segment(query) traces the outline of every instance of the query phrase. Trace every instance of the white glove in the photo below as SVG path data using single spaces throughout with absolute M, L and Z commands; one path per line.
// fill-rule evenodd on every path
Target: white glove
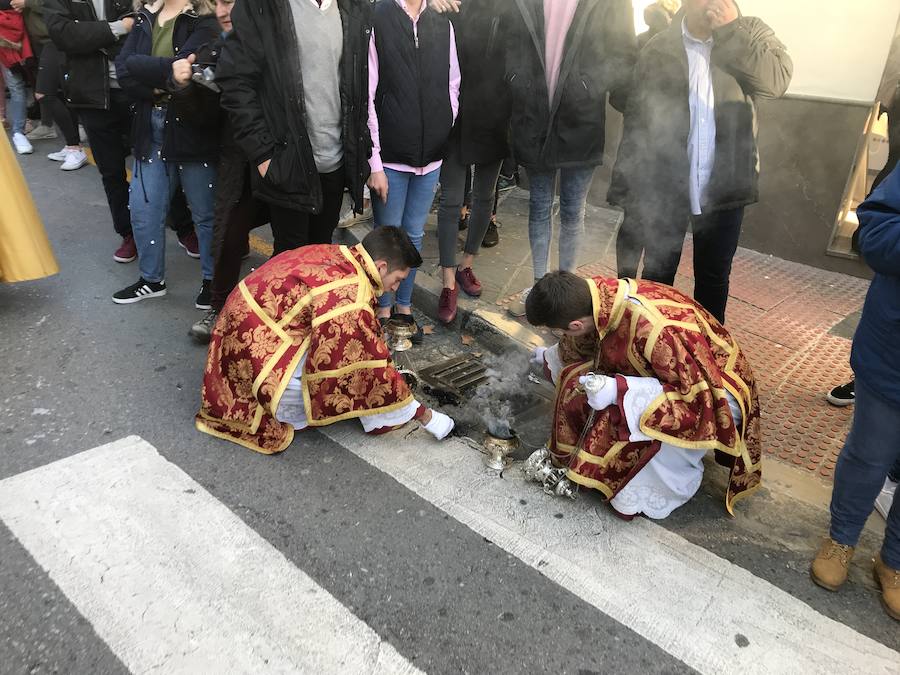
M 432 409 L 430 422 L 423 427 L 438 440 L 442 440 L 448 436 L 455 426 L 454 420 L 447 415 Z
M 588 403 L 591 408 L 595 410 L 600 411 L 615 404 L 617 400 L 617 382 L 615 377 L 611 377 L 591 374 L 593 375 L 583 376 L 579 377 L 579 382 L 586 390 Z
M 538 346 L 533 350 L 530 362 L 542 367 L 545 362 L 544 355 L 548 348 L 542 346 Z

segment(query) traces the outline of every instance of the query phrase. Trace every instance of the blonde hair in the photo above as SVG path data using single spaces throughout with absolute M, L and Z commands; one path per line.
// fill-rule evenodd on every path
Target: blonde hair
M 185 0 L 185 7 L 190 6 L 196 14 L 202 16 L 215 14 L 215 0 Z M 141 0 L 134 0 L 133 4 L 135 11 L 139 11 L 141 8 L 145 7 L 152 12 L 158 11 L 162 6 L 165 0 L 154 0 L 151 2 L 144 2 Z
M 214 14 L 216 10 L 215 0 L 190 0 L 197 14 L 204 15 Z
M 657 0 L 657 4 L 662 8 L 668 12 L 673 17 L 679 10 L 681 6 L 681 0 Z

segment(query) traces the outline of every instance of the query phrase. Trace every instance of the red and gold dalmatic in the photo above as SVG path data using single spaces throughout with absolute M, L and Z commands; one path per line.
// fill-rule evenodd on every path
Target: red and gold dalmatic
M 385 413 L 407 405 L 413 400 L 404 378 L 394 369 L 374 312 L 375 297 L 383 292 L 377 268 L 362 246 L 317 245 L 281 253 L 247 276 L 229 296 L 211 337 L 196 428 L 266 454 L 283 451 L 292 441 L 294 428 L 275 419 L 278 404 L 303 354 L 307 354 L 302 381 L 302 395 L 309 426 L 320 426 L 366 414 Z
M 599 490 L 611 500 L 658 451 L 662 441 L 683 448 L 716 451 L 718 460 L 732 466 L 725 504 L 733 516 L 733 503 L 759 487 L 761 479 L 760 411 L 755 383 L 749 364 L 730 334 L 706 310 L 676 289 L 652 282 L 598 278 L 586 280 L 592 290 L 594 319 L 598 333 L 580 338 L 564 337 L 559 346 L 564 367 L 559 379 L 550 450 L 557 465 L 568 465 L 591 411 L 577 379 L 588 372 L 657 378 L 663 386 L 663 393 L 650 403 L 640 420 L 640 430 L 653 441 L 629 442 L 628 427 L 617 405 L 599 412 L 567 474 L 571 481 Z M 743 419 L 739 430 L 734 425 L 725 392 L 730 392 L 741 408 Z

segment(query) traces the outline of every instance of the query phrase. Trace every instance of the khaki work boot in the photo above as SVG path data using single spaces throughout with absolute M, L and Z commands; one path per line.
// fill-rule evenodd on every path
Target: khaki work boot
M 517 318 L 526 315 L 526 310 L 525 303 L 531 290 L 531 286 L 522 291 L 519 297 L 511 302 L 507 310 L 510 315 Z
M 882 593 L 882 603 L 885 610 L 889 616 L 896 620 L 900 621 L 900 570 L 890 568 L 883 562 L 879 552 L 875 558 L 873 571 L 875 580 Z
M 848 577 L 849 565 L 854 553 L 854 547 L 839 544 L 829 538 L 824 541 L 811 566 L 811 577 L 816 584 L 831 591 L 835 591 L 844 584 Z

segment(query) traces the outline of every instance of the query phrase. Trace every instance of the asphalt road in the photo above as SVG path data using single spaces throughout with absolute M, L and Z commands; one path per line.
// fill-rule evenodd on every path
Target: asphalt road
M 188 258 L 168 233 L 167 297 L 119 307 L 110 294 L 138 279 L 137 264 L 116 264 L 111 257 L 116 243 L 99 177 L 92 166 L 66 175 L 43 156 L 57 147 L 42 141 L 22 164 L 61 266 L 58 277 L 0 288 L 0 613 L 0 670 L 4 673 L 107 673 L 152 670 L 148 644 L 165 647 L 168 633 L 141 626 L 141 614 L 123 610 L 142 597 L 141 564 L 149 580 L 159 569 L 147 542 L 135 547 L 136 580 L 104 610 L 118 619 L 108 622 L 87 598 L 104 598 L 103 580 L 79 571 L 75 557 L 65 566 L 54 556 L 98 534 L 128 543 L 120 522 L 149 528 L 157 511 L 143 506 L 142 493 L 104 510 L 102 494 L 88 522 L 79 521 L 79 485 L 93 484 L 78 466 L 51 491 L 65 464 L 51 464 L 129 437 L 139 436 L 203 494 L 211 513 L 234 513 L 266 555 L 284 559 L 358 619 L 354 629 L 322 619 L 317 624 L 324 645 L 347 629 L 347 645 L 371 630 L 409 666 L 430 673 L 817 672 L 824 662 L 847 672 L 900 673 L 900 625 L 882 613 L 869 566 L 884 523 L 874 517 L 855 560 L 849 585 L 835 595 L 815 587 L 808 578 L 808 563 L 827 524 L 827 486 L 773 464 L 767 489 L 740 506 L 738 518 L 728 519 L 721 504 L 723 475 L 710 465 L 701 494 L 664 522 L 615 523 L 592 494 L 582 494 L 577 502 L 554 501 L 512 475 L 500 479 L 481 471 L 479 455 L 458 438 L 444 447 L 417 433 L 380 446 L 365 438 L 350 422 L 323 433 L 306 431 L 280 456 L 263 456 L 194 431 L 205 348 L 191 343 L 186 331 L 202 314 L 192 306 L 200 282 L 199 261 Z M 265 599 L 273 581 L 237 553 L 227 582 L 214 587 L 222 597 L 249 583 Z M 184 586 L 154 592 L 176 623 L 187 612 L 175 598 L 205 597 L 186 574 Z M 223 556 L 231 540 L 223 535 L 221 547 L 173 546 L 172 560 Z M 238 666 L 222 662 L 190 669 L 163 660 L 160 672 L 230 672 Z M 458 337 L 435 330 L 430 347 L 448 355 L 460 349 Z M 67 516 L 37 526 L 31 516 L 48 504 Z M 34 494 L 34 506 L 2 496 L 30 477 L 25 494 Z M 114 452 L 105 454 L 102 471 L 123 471 Z M 242 635 L 215 628 L 218 638 L 239 646 Z M 100 538 L 87 557 L 102 564 L 106 554 Z M 303 602 L 281 609 L 309 618 Z M 148 470 L 144 486 L 165 491 Z M 57 528 L 68 517 L 86 529 Z M 633 588 L 630 603 L 619 591 Z M 369 672 L 397 672 L 375 665 Z M 247 266 L 264 260 L 254 253 Z

